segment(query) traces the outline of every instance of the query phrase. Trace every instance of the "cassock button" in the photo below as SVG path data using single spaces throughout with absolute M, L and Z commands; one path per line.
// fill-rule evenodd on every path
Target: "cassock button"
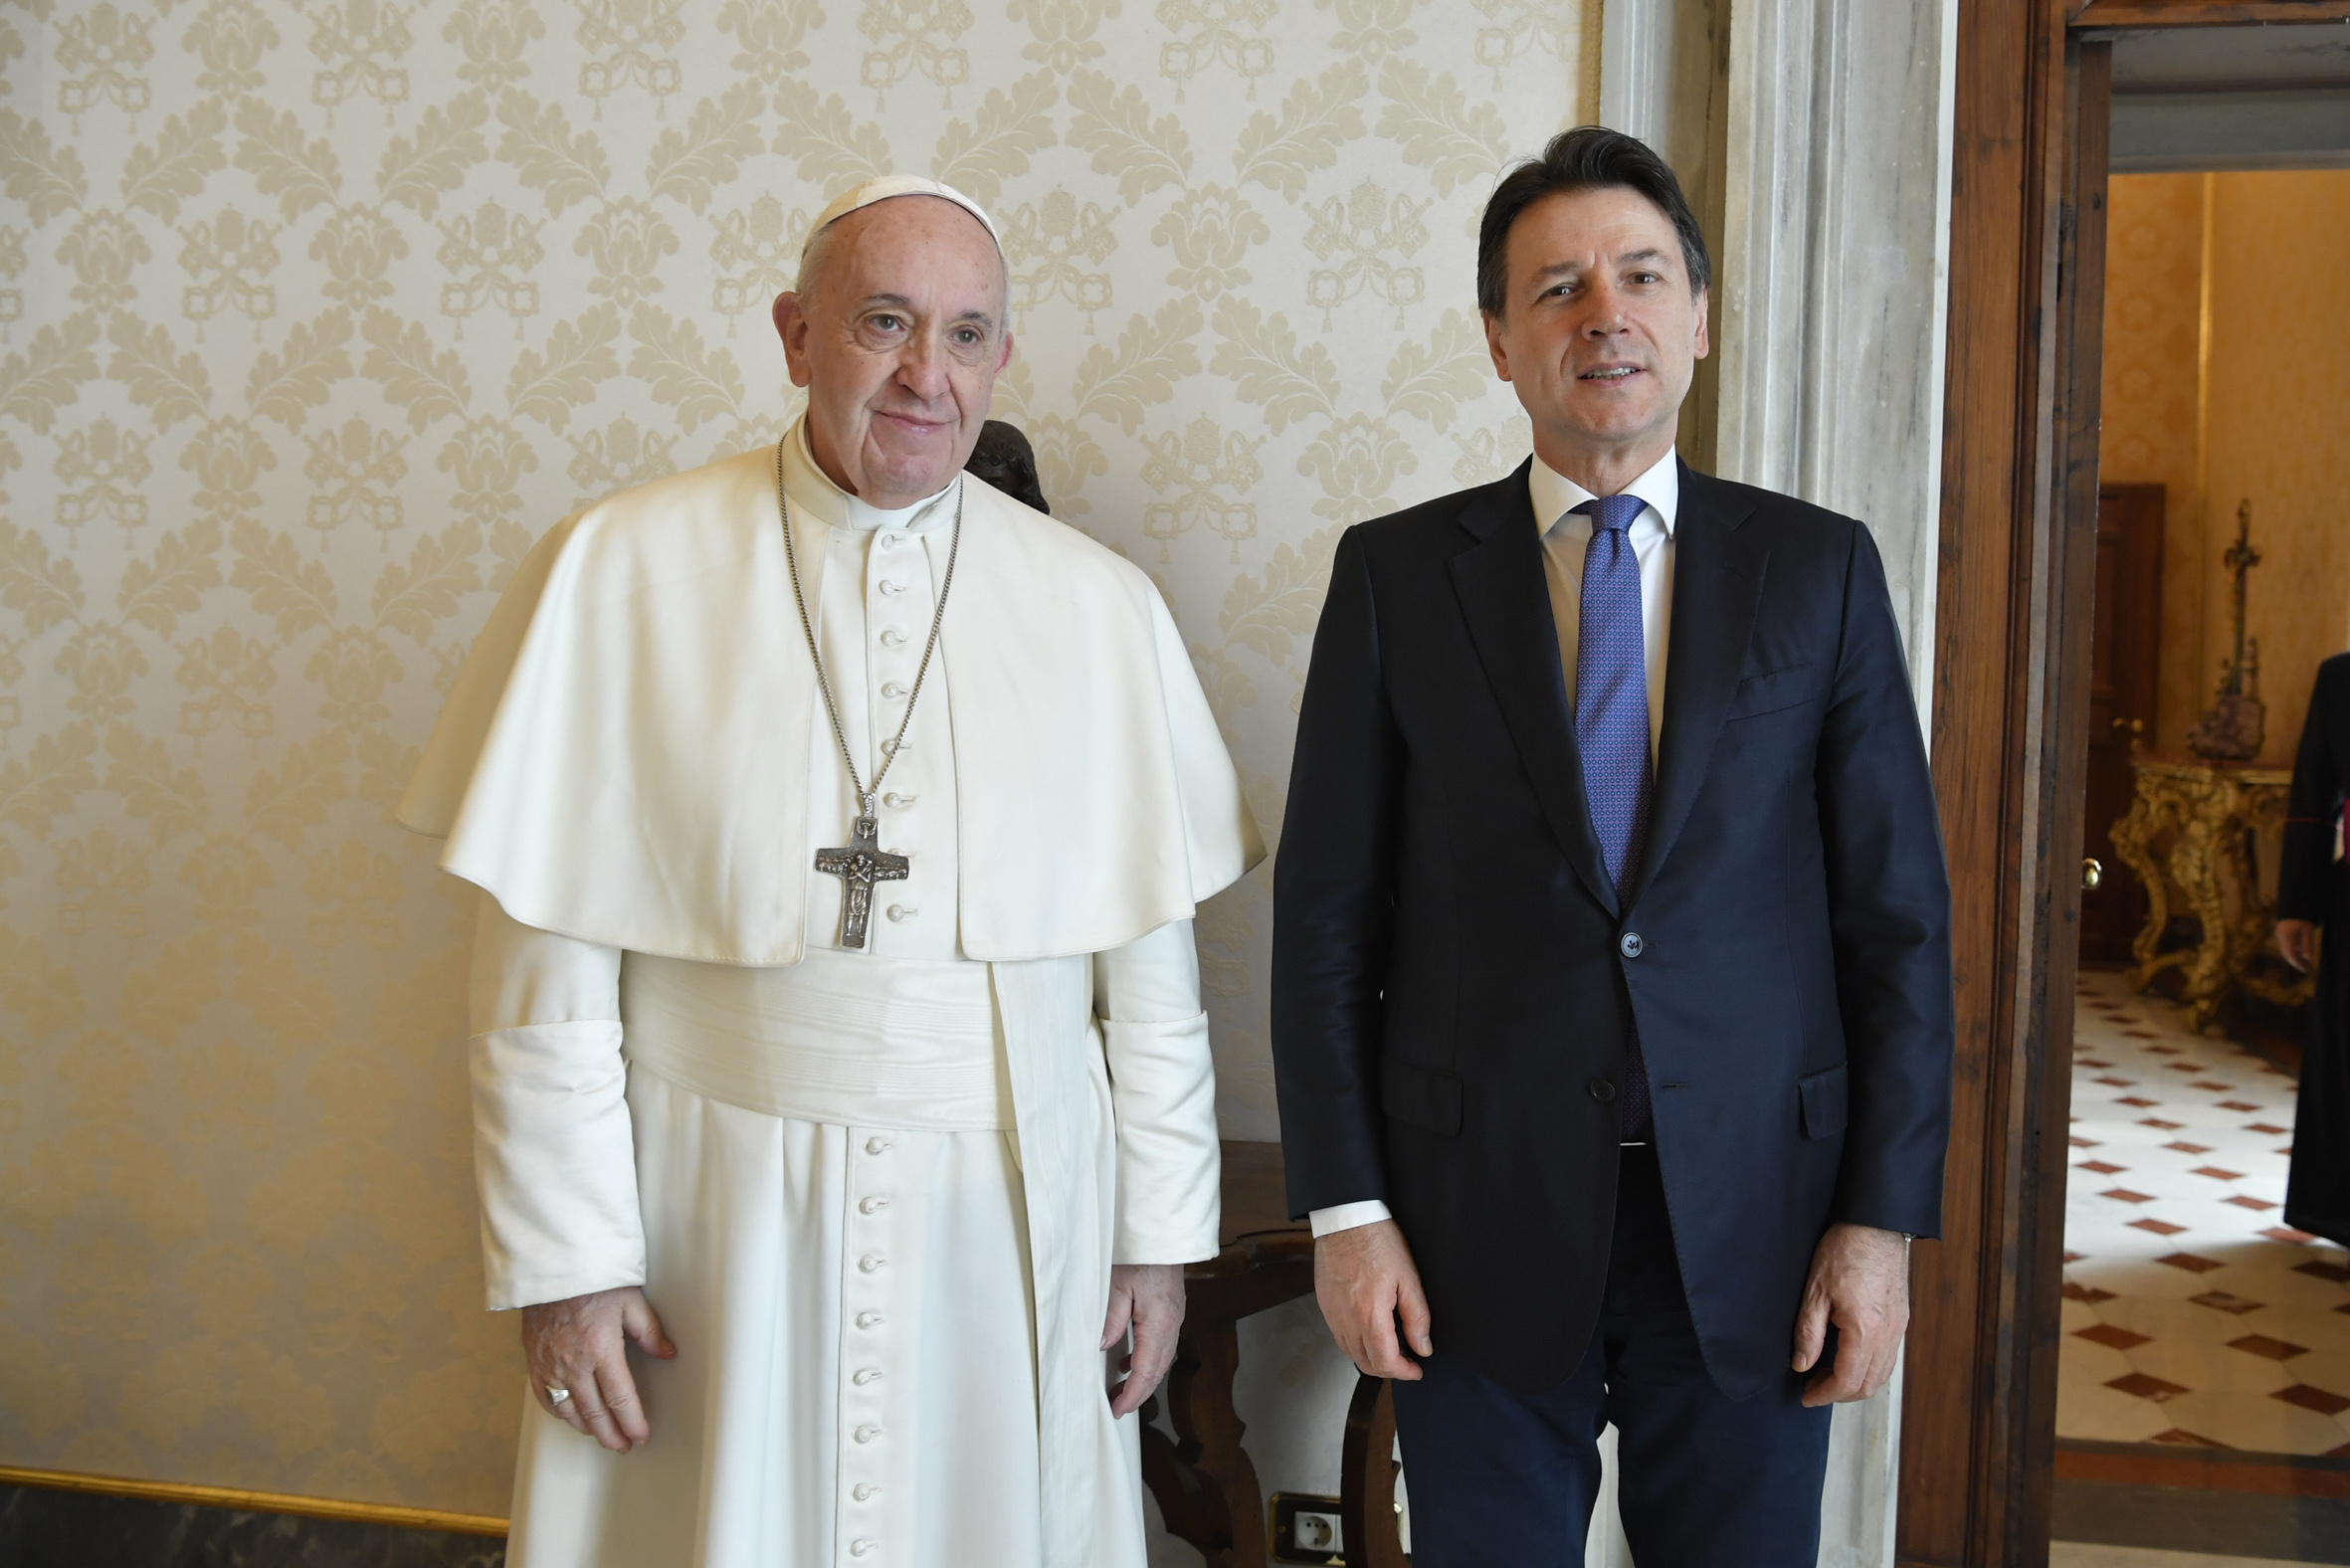
M 888 1140 L 879 1136 L 868 1138 L 864 1150 L 870 1155 L 879 1155 L 884 1152 L 891 1146 Z
M 868 1197 L 860 1201 L 859 1210 L 863 1215 L 874 1215 L 888 1207 L 888 1199 L 881 1197 Z
M 1586 1084 L 1587 1092 L 1596 1100 L 1602 1103 L 1608 1103 L 1617 1099 L 1618 1089 L 1611 1079 L 1594 1078 Z
M 872 1368 L 858 1370 L 853 1376 L 852 1382 L 859 1387 L 864 1387 L 881 1378 L 883 1374 L 880 1369 Z
M 893 649 L 903 646 L 906 640 L 902 632 L 894 628 L 887 628 L 881 634 L 880 640 L 883 646 Z
M 1628 959 L 1638 959 L 1645 950 L 1645 942 L 1639 933 L 1632 931 L 1625 931 L 1620 938 L 1619 947 L 1623 956 Z
M 870 1329 L 883 1324 L 885 1320 L 883 1314 L 869 1311 L 859 1313 L 856 1319 L 857 1326 L 862 1329 Z
M 891 922 L 901 922 L 919 912 L 917 908 L 900 904 L 890 904 L 884 913 Z
M 879 537 L 879 544 L 884 550 L 894 548 L 897 542 L 896 536 L 888 532 L 881 532 Z
M 881 690 L 885 699 L 894 699 L 906 695 L 906 688 L 899 684 L 892 682 L 882 684 Z M 893 795 L 890 799 L 895 800 Z
M 877 1255 L 867 1254 L 859 1260 L 858 1267 L 861 1272 L 868 1274 L 876 1273 L 885 1266 L 885 1260 Z M 1614 1094 L 1611 1087 L 1610 1098 Z
M 857 1427 L 853 1433 L 853 1440 L 860 1445 L 869 1444 L 881 1435 L 881 1429 L 877 1425 L 868 1424 Z
M 854 1500 L 862 1502 L 868 1500 L 881 1488 L 873 1483 L 861 1482 L 854 1487 L 852 1493 Z
M 858 1539 L 852 1543 L 850 1550 L 852 1555 L 858 1557 L 865 1557 L 878 1548 L 879 1543 L 870 1539 Z

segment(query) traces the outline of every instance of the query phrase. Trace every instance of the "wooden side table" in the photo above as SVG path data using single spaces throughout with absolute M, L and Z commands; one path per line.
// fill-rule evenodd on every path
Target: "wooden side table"
M 1281 1151 L 1277 1143 L 1223 1142 L 1221 1250 L 1216 1258 L 1186 1269 L 1186 1317 L 1166 1383 L 1142 1411 L 1141 1448 L 1143 1479 L 1157 1499 L 1168 1530 L 1202 1552 L 1209 1568 L 1268 1568 L 1267 1507 L 1255 1468 L 1241 1445 L 1245 1429 L 1231 1397 L 1239 1358 L 1237 1329 L 1240 1319 L 1313 1292 L 1312 1241 L 1309 1227 L 1287 1218 Z M 1408 1568 L 1395 1518 L 1394 1421 L 1386 1380 L 1362 1376 L 1350 1407 L 1343 1447 L 1342 1519 L 1350 1568 Z M 1161 1397 L 1178 1437 L 1172 1442 L 1152 1424 Z
M 2253 961 L 2268 946 L 2274 909 L 2259 891 L 2250 845 L 2252 834 L 2280 827 L 2291 777 L 2286 769 L 2139 755 L 2130 759 L 2137 783 L 2130 810 L 2110 832 L 2115 852 L 2136 872 L 2148 894 L 2147 920 L 2132 943 L 2136 965 L 2126 976 L 2133 987 L 2144 990 L 2165 969 L 2180 969 L 2188 1026 L 2200 1031 L 2231 993 L 2240 990 L 2282 1004 L 2296 1005 L 2312 995 L 2313 982 L 2282 982 L 2253 970 Z M 2171 891 L 2175 884 L 2202 925 L 2197 945 L 2165 953 L 2157 949 L 2171 914 Z
M 1396 1432 L 1391 1381 L 1362 1373 L 1350 1405 L 1345 1431 L 1342 1467 L 1341 1530 L 1348 1568 L 1409 1568 L 1411 1558 L 1403 1551 L 1394 1491 L 1401 1466 L 1395 1460 Z
M 1141 1450 L 1143 1478 L 1159 1502 L 1168 1531 L 1202 1551 L 1209 1568 L 1265 1568 L 1269 1561 L 1265 1501 L 1253 1464 L 1241 1445 L 1245 1426 L 1234 1409 L 1232 1391 L 1239 1358 L 1237 1329 L 1240 1319 L 1313 1292 L 1312 1241 L 1309 1227 L 1287 1218 L 1281 1152 L 1277 1144 L 1224 1141 L 1222 1249 L 1216 1258 L 1186 1268 L 1186 1314 L 1173 1363 L 1162 1389 L 1142 1411 Z M 1177 1438 L 1172 1442 L 1151 1423 L 1163 1397 Z

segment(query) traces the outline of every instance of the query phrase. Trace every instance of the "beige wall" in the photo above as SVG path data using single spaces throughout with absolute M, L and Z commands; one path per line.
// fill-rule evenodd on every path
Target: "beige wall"
M 532 537 L 585 496 L 774 438 L 793 407 L 762 312 L 823 197 L 876 168 L 942 174 L 991 204 L 1007 230 L 1021 348 L 998 405 L 1037 437 L 1057 512 L 1134 556 L 1162 581 L 1268 828 L 1277 832 L 1303 655 L 1340 525 L 1507 470 L 1525 451 L 1525 423 L 1488 368 L 1471 313 L 1472 219 L 1496 169 L 1589 106 L 1590 36 L 1579 0 L 1011 1 L 762 5 L 739 0 L 29 1 L 0 17 L 0 1463 L 502 1512 L 518 1393 L 508 1323 L 480 1313 L 462 1059 L 468 903 L 384 818 L 495 589 Z M 1262 872 L 1202 919 L 1229 1132 L 1275 1134 L 1263 1021 L 1270 901 Z M 1280 1388 L 1345 1397 L 1325 1334 L 1296 1314 L 1262 1349 Z M 1270 1485 L 1334 1481 L 1335 1442 L 1322 1476 L 1259 1456 Z
M 2154 750 L 2182 749 L 2185 730 L 2209 703 L 2210 682 L 2202 675 L 2200 636 L 2203 573 L 2199 376 L 2203 267 L 2205 175 L 2195 174 L 2116 176 L 2110 186 L 2099 478 L 2105 482 L 2158 483 L 2165 487 L 2163 649 Z
M 2350 646 L 2350 171 L 2232 173 L 2212 180 L 2210 357 L 2206 388 L 2208 472 L 2205 550 L 2211 562 L 2203 620 L 2205 668 L 2215 672 L 2230 643 L 2230 585 L 2216 559 L 2233 538 L 2238 504 L 2251 500 L 2253 544 L 2263 557 L 2249 582 L 2248 630 L 2259 643 L 2260 688 L 2269 710 L 2264 760 L 2289 764 L 2306 712 L 2318 661 Z
M 2167 501 L 2158 749 L 2182 750 L 2186 729 L 2210 703 L 2231 637 L 2230 579 L 2219 559 L 2232 541 L 2239 502 L 2252 502 L 2252 541 L 2263 561 L 2251 575 L 2247 629 L 2260 644 L 2260 689 L 2269 713 L 2264 760 L 2289 764 L 2319 660 L 2350 645 L 2350 446 L 2342 431 L 2350 396 L 2350 171 L 2117 176 L 2110 192 L 2101 474 L 2105 481 L 2163 483 Z

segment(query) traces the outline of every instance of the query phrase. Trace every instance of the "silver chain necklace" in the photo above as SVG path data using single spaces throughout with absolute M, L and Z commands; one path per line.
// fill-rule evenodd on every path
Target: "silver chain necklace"
M 882 748 L 882 758 L 870 787 L 865 784 L 846 739 L 844 724 L 827 676 L 799 575 L 784 477 L 784 444 L 779 442 L 776 451 L 776 489 L 788 567 L 796 605 L 830 723 L 861 806 L 849 847 L 818 850 L 814 869 L 843 879 L 845 899 L 840 940 L 843 948 L 862 949 L 866 946 L 873 888 L 880 882 L 906 880 L 910 870 L 909 858 L 879 849 L 876 804 L 879 787 L 900 750 L 938 641 L 955 572 L 963 507 L 963 477 L 958 475 L 956 504 L 947 563 L 932 624 L 898 729 Z

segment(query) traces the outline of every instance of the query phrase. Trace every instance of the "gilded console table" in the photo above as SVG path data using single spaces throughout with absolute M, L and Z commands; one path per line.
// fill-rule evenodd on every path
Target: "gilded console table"
M 2144 989 L 2166 969 L 2180 969 L 2188 1026 L 2202 1030 L 2232 992 L 2240 990 L 2279 1003 L 2297 1005 L 2311 995 L 2309 982 L 2285 983 L 2253 969 L 2254 959 L 2268 948 L 2274 919 L 2272 905 L 2260 893 L 2251 849 L 2252 835 L 2280 830 L 2290 781 L 2288 769 L 2140 755 L 2131 759 L 2137 782 L 2131 809 L 2110 832 L 2116 854 L 2136 872 L 2149 897 L 2146 921 L 2132 943 L 2136 964 L 2127 977 L 2133 988 Z M 2171 918 L 2174 886 L 2202 927 L 2197 945 L 2162 953 L 2158 943 Z

